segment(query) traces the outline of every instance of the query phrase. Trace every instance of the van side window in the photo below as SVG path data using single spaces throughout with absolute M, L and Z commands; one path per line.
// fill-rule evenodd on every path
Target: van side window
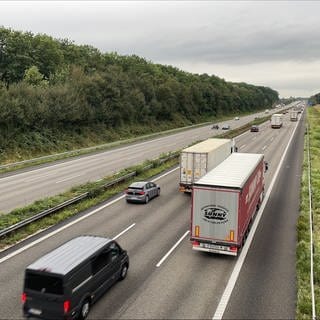
M 92 264 L 92 273 L 95 274 L 97 273 L 111 262 L 111 252 L 109 249 L 108 251 L 104 250 L 97 256 L 93 259 Z
M 111 252 L 111 257 L 112 261 L 118 257 L 120 253 L 120 250 L 119 246 L 118 246 L 114 243 L 113 242 L 110 246 Z

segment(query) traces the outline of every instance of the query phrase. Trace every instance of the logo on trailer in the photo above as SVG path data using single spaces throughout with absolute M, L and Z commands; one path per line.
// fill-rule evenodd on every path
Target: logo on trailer
M 217 205 L 208 205 L 200 209 L 204 220 L 211 223 L 218 224 L 222 224 L 227 222 L 228 220 L 228 218 L 229 210 L 228 210 L 224 207 Z

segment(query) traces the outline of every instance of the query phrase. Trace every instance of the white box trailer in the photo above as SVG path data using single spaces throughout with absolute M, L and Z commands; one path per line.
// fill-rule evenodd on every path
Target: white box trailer
M 187 148 L 181 151 L 180 158 L 180 178 L 179 191 L 188 193 L 187 192 L 191 193 L 193 184 L 196 181 L 206 174 L 209 171 L 219 164 L 224 160 L 232 153 L 234 146 L 233 140 L 229 139 L 225 139 L 211 138 Z
M 298 121 L 298 111 L 296 110 L 290 110 L 290 121 Z
M 281 128 L 282 124 L 283 124 L 282 119 L 282 114 L 273 114 L 271 117 L 271 128 Z
M 239 250 L 244 243 L 254 217 L 259 207 L 264 195 L 264 154 L 233 153 L 219 165 L 196 182 L 193 187 L 192 195 L 190 239 L 194 250 L 224 254 L 236 256 Z

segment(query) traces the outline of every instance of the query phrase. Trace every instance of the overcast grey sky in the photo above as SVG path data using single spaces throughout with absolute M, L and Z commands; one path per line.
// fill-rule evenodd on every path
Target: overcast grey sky
M 16 30 L 47 34 L 55 38 L 67 38 L 78 44 L 89 44 L 104 52 L 116 51 L 120 54 L 135 54 L 157 63 L 173 65 L 188 72 L 214 74 L 228 81 L 243 82 L 270 87 L 278 91 L 281 97 L 298 96 L 308 97 L 320 91 L 320 2 L 316 1 L 153 1 L 134 1 L 0 1 L 0 25 Z

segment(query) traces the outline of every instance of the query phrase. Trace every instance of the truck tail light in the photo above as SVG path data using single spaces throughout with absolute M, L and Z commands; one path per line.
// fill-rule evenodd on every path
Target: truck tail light
M 195 236 L 198 237 L 199 237 L 200 233 L 200 227 L 201 226 L 197 225 L 195 227 Z
M 233 252 L 237 253 L 237 247 L 236 246 L 232 246 L 231 248 L 230 246 L 230 251 Z
M 194 246 L 198 246 L 201 244 L 197 241 L 193 241 L 192 244 Z
M 24 304 L 26 302 L 27 298 L 27 294 L 26 293 L 22 293 L 21 298 L 22 303 Z
M 70 300 L 65 300 L 63 304 L 64 313 L 66 314 L 67 313 L 70 311 Z

